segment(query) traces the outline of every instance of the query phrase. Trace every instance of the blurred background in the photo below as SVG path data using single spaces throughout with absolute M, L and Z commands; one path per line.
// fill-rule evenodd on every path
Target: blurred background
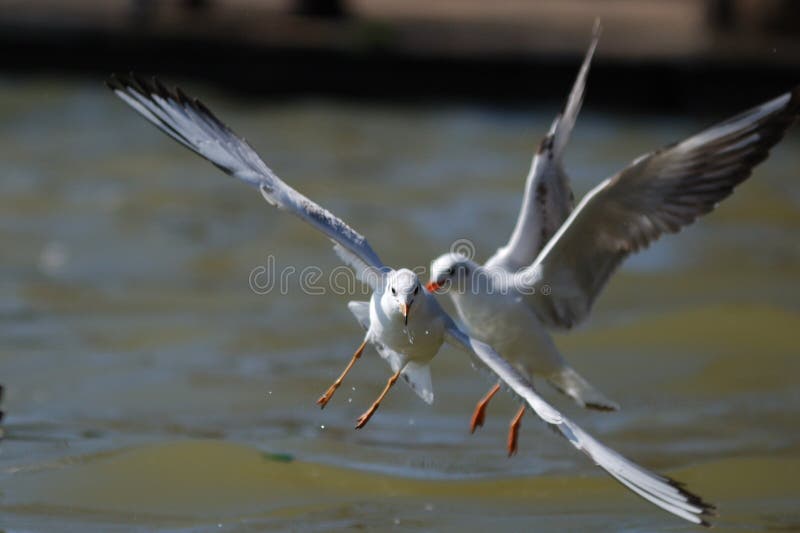
M 446 348 L 432 364 L 436 403 L 427 407 L 406 387 L 396 387 L 364 430 L 352 427 L 388 377 L 388 368 L 370 350 L 323 412 L 313 403 L 343 367 L 363 335 L 339 294 L 309 295 L 290 282 L 289 293 L 254 294 L 249 274 L 273 257 L 277 268 L 339 265 L 326 240 L 148 126 L 102 85 L 111 71 L 151 73 L 201 99 L 254 146 L 279 176 L 362 231 L 389 265 L 423 267 L 458 239 L 471 239 L 483 260 L 507 239 L 514 222 L 532 153 L 566 98 L 590 39 L 594 19 L 600 16 L 604 29 L 565 164 L 578 197 L 633 158 L 787 91 L 800 81 L 800 4 L 787 0 L 565 0 L 559 1 L 273 0 L 0 1 L 0 300 L 0 383 L 5 387 L 0 465 L 0 529 L 7 531 L 208 531 L 382 529 L 479 531 L 491 527 L 544 530 L 652 531 L 693 529 L 628 493 L 531 417 L 524 420 L 519 455 L 505 457 L 506 427 L 517 406 L 506 397 L 490 405 L 486 427 L 469 436 L 469 415 L 491 380 L 472 370 L 462 355 Z M 617 414 L 585 412 L 543 385 L 545 397 L 605 442 L 640 463 L 678 478 L 719 507 L 718 530 L 800 530 L 800 406 L 798 336 L 800 329 L 800 134 L 795 127 L 736 194 L 700 222 L 627 261 L 599 300 L 589 323 L 555 341 L 578 370 L 623 407 Z
M 766 88 L 783 88 L 794 83 L 800 63 L 800 7 L 793 0 L 500 0 L 441 0 L 433 3 L 413 0 L 47 0 L 21 1 L 0 1 L 0 42 L 6 50 L 0 61 L 6 72 L 104 74 L 124 68 L 211 81 L 230 91 L 264 95 L 326 94 L 349 98 L 382 98 L 415 102 L 432 98 L 447 100 L 466 98 L 528 105 L 546 98 L 559 100 L 574 76 L 574 60 L 583 55 L 594 19 L 601 17 L 605 30 L 593 83 L 592 99 L 596 104 L 653 109 L 684 109 L 760 98 Z

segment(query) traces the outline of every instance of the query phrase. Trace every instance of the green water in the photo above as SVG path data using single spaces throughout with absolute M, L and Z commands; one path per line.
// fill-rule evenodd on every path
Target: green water
M 396 387 L 364 430 L 352 426 L 388 378 L 388 367 L 370 351 L 323 412 L 314 403 L 361 341 L 362 332 L 345 307 L 347 296 L 304 294 L 294 277 L 286 293 L 255 294 L 248 285 L 250 272 L 274 258 L 276 268 L 318 266 L 329 273 L 338 263 L 327 241 L 297 220 L 269 208 L 254 191 L 226 177 L 146 124 L 96 82 L 0 79 L 0 247 L 0 382 L 6 386 L 7 439 L 0 444 L 0 528 L 10 531 L 50 531 L 329 529 L 607 531 L 689 530 L 693 528 L 631 495 L 531 417 L 524 420 L 519 455 L 505 457 L 506 426 L 517 406 L 505 397 L 490 406 L 486 426 L 473 436 L 468 433 L 469 414 L 490 383 L 457 352 L 446 348 L 433 363 L 436 403 L 427 407 L 406 387 Z M 694 226 L 629 261 L 603 294 L 588 325 L 556 340 L 575 367 L 624 408 L 617 414 L 584 412 L 543 386 L 545 396 L 604 441 L 642 464 L 677 477 L 719 507 L 718 530 L 800 530 L 800 175 L 800 135 L 795 131 L 732 199 Z M 365 233 L 388 264 L 421 267 L 459 238 L 471 238 L 485 259 L 510 233 L 531 154 L 556 108 L 500 109 L 475 106 L 362 105 L 318 100 L 244 102 L 197 83 L 190 88 L 254 145 L 279 175 Z M 566 161 L 578 195 L 640 153 L 691 133 L 715 117 L 617 117 L 592 110 L 580 118 Z

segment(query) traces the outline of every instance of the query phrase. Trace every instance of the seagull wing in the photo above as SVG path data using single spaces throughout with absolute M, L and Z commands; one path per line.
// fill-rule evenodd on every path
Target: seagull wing
M 387 270 L 365 238 L 340 219 L 288 185 L 275 175 L 246 141 L 237 135 L 198 100 L 188 97 L 179 89 L 170 91 L 154 78 L 151 83 L 134 75 L 128 77 L 112 76 L 107 83 L 110 89 L 124 101 L 162 131 L 183 145 L 212 163 L 225 172 L 259 189 L 266 200 L 275 207 L 290 212 L 319 230 L 335 243 L 337 254 L 357 272 L 362 280 L 370 283 L 374 289 L 381 277 L 367 275 L 368 270 L 379 274 Z
M 591 436 L 549 404 L 537 394 L 528 380 L 524 377 L 488 345 L 468 336 L 449 321 L 446 331 L 446 341 L 470 354 L 482 366 L 488 367 L 508 388 L 559 434 L 565 438 L 576 448 L 584 453 L 609 474 L 639 496 L 670 513 L 696 524 L 709 525 L 703 517 L 712 514 L 714 507 L 683 488 L 680 483 L 651 472 L 632 462 Z
M 575 124 L 582 105 L 588 72 L 600 35 L 599 20 L 595 25 L 593 38 L 563 111 L 555 119 L 548 134 L 542 141 L 537 152 L 534 156 L 526 182 L 522 204 L 515 227 L 507 244 L 499 249 L 486 263 L 486 267 L 498 267 L 512 272 L 530 265 L 544 246 L 565 220 L 573 208 L 573 196 L 568 177 L 563 169 L 563 153 Z
M 800 86 L 793 91 L 729 119 L 683 141 L 638 158 L 628 167 L 591 190 L 541 252 L 532 266 L 520 274 L 527 288 L 528 300 L 544 322 L 550 326 L 570 328 L 586 317 L 595 299 L 619 264 L 630 254 L 646 247 L 664 233 L 674 233 L 709 211 L 731 194 L 735 187 L 749 177 L 753 168 L 767 157 L 770 149 L 778 142 L 798 115 L 800 107 Z M 550 290 L 534 290 L 546 286 Z

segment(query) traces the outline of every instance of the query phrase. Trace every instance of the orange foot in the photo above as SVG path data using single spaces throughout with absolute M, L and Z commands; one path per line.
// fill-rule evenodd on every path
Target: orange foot
M 379 396 L 367 411 L 362 414 L 358 419 L 355 428 L 358 429 L 362 428 L 369 420 L 377 409 L 389 390 L 394 384 L 400 376 L 402 368 L 390 377 L 385 387 Z
M 474 433 L 477 427 L 483 426 L 485 418 L 485 414 L 488 403 L 499 390 L 500 388 L 499 384 L 496 384 L 477 404 L 471 419 L 470 428 L 470 432 Z
M 352 357 L 345 369 L 337 379 L 316 402 L 323 409 L 331 399 L 336 390 L 340 387 L 344 379 L 355 363 L 360 357 L 366 345 L 367 340 L 364 340 Z
M 339 386 L 335 384 L 330 386 L 327 390 L 321 397 L 317 399 L 316 403 L 323 409 L 331 399 L 334 393 Z
M 357 420 L 357 424 L 356 424 L 355 428 L 358 429 L 362 428 L 368 422 L 375 410 L 371 409 L 361 415 Z
M 508 456 L 510 457 L 516 454 L 517 449 L 519 429 L 521 425 L 521 421 L 526 409 L 526 405 L 522 405 L 518 412 L 512 421 L 509 428 L 508 441 L 507 445 L 508 449 Z

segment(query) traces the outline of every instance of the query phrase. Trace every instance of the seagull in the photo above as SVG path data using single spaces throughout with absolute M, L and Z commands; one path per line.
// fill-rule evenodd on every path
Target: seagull
M 442 308 L 435 297 L 423 287 L 415 273 L 407 269 L 392 269 L 383 264 L 366 239 L 340 219 L 291 187 L 276 176 L 243 138 L 239 137 L 198 100 L 188 97 L 179 89 L 170 92 L 155 77 L 151 83 L 133 74 L 129 77 L 110 77 L 108 85 L 120 98 L 166 134 L 229 174 L 257 188 L 267 202 L 302 219 L 333 241 L 336 254 L 354 270 L 359 279 L 373 288 L 370 300 L 349 302 L 349 309 L 367 331 L 362 343 L 345 370 L 326 395 L 330 396 L 368 344 L 372 345 L 391 367 L 392 374 L 379 396 L 358 420 L 356 428 L 364 427 L 390 389 L 401 376 L 425 401 L 433 402 L 429 364 L 444 342 L 468 353 L 476 365 L 488 369 L 520 400 L 546 423 L 615 479 L 641 497 L 666 511 L 695 524 L 708 525 L 705 517 L 712 516 L 714 507 L 687 490 L 680 483 L 649 471 L 622 456 L 591 436 L 540 397 L 526 378 L 487 344 L 464 333 Z
M 583 102 L 588 73 L 601 33 L 599 19 L 594 26 L 593 37 L 563 110 L 555 119 L 533 158 L 526 182 L 522 207 L 509 243 L 501 249 L 478 270 L 477 265 L 469 264 L 476 279 L 467 279 L 459 269 L 468 268 L 461 253 L 450 253 L 439 257 L 431 263 L 431 280 L 427 288 L 433 293 L 450 281 L 476 282 L 475 291 L 453 291 L 451 295 L 460 318 L 473 336 L 491 344 L 529 378 L 534 375 L 546 378 L 557 390 L 572 397 L 580 406 L 603 411 L 613 411 L 619 408 L 617 404 L 595 389 L 562 357 L 546 330 L 539 326 L 536 316 L 527 306 L 515 304 L 513 293 L 503 299 L 488 300 L 483 293 L 488 291 L 483 274 L 495 272 L 510 274 L 530 265 L 547 242 L 569 216 L 574 206 L 574 198 L 569 179 L 563 168 L 563 154 Z M 495 384 L 476 406 L 470 424 L 471 433 L 484 423 L 487 405 L 500 389 L 500 384 Z M 520 407 L 509 427 L 507 446 L 509 456 L 516 454 L 519 430 L 525 409 Z
M 509 241 L 482 265 L 454 250 L 431 261 L 428 291 L 449 294 L 463 326 L 471 336 L 492 346 L 528 378 L 539 376 L 584 407 L 606 410 L 618 410 L 617 404 L 609 400 L 567 364 L 554 343 L 548 330 L 569 329 L 583 321 L 611 275 L 627 256 L 646 247 L 664 233 L 674 233 L 711 210 L 751 174 L 752 169 L 764 160 L 799 114 L 800 87 L 683 140 L 635 159 L 629 166 L 592 189 L 572 212 L 572 196 L 567 176 L 563 169 L 562 155 L 581 105 L 588 69 L 598 38 L 597 30 L 563 113 L 557 117 L 533 159 L 518 219 Z M 499 389 L 497 384 L 478 402 L 471 420 L 471 432 L 483 424 L 487 405 Z M 511 421 L 507 447 L 509 456 L 515 454 L 520 423 L 525 409 L 521 409 Z

